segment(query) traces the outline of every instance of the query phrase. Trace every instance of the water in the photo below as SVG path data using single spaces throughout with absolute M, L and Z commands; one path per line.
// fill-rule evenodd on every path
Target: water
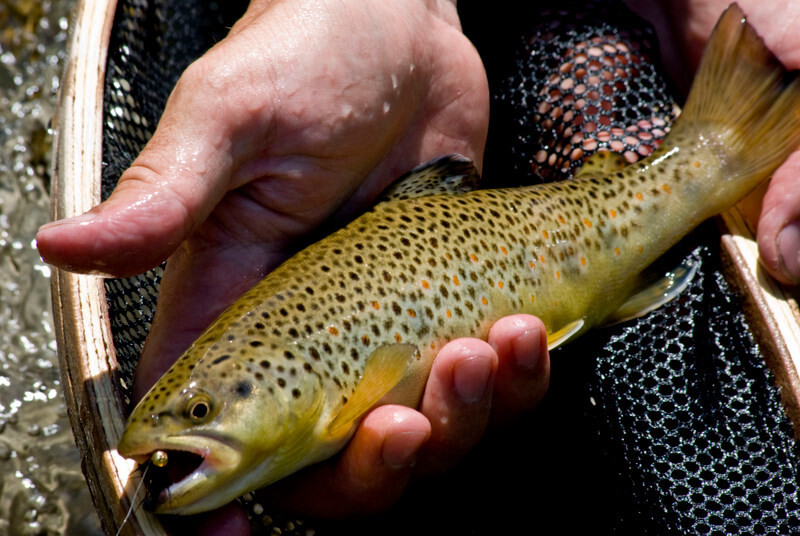
M 37 228 L 49 218 L 49 189 L 52 137 L 49 125 L 55 112 L 59 79 L 65 59 L 65 47 L 73 0 L 0 0 L 0 536 L 12 535 L 101 534 L 79 463 L 79 458 L 68 422 L 60 383 L 49 291 L 49 268 L 41 260 L 36 250 L 34 238 Z

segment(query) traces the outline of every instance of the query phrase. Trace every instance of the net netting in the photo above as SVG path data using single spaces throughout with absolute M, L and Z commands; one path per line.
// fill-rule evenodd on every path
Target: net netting
M 551 387 L 541 407 L 513 426 L 492 432 L 457 469 L 440 477 L 417 481 L 398 505 L 382 516 L 357 521 L 311 524 L 285 519 L 273 513 L 253 515 L 253 523 L 268 533 L 485 534 L 551 532 L 555 530 L 606 534 L 788 534 L 800 531 L 798 499 L 798 453 L 771 374 L 745 324 L 740 299 L 721 274 L 716 226 L 707 223 L 668 255 L 676 263 L 688 257 L 700 266 L 689 288 L 679 298 L 643 318 L 592 333 L 553 353 Z M 494 97 L 485 175 L 499 185 L 568 178 L 588 154 L 606 148 L 633 160 L 649 154 L 668 131 L 676 112 L 675 99 L 661 71 L 655 34 L 647 24 L 616 2 L 561 2 L 538 6 L 537 16 L 506 11 L 497 25 L 475 3 L 462 7 L 465 28 L 485 59 Z M 106 197 L 154 130 L 168 94 L 184 67 L 221 38 L 246 7 L 246 2 L 216 2 L 121 0 L 110 44 L 105 88 L 102 193 Z M 135 278 L 106 280 L 110 319 L 120 370 L 120 388 L 127 401 L 137 359 L 156 308 L 161 266 Z

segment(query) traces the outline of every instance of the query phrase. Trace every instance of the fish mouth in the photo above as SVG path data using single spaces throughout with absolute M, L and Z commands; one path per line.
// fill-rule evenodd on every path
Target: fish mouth
M 146 510 L 153 512 L 157 510 L 159 505 L 168 501 L 171 494 L 170 488 L 181 482 L 200 469 L 205 460 L 202 456 L 191 452 L 176 450 L 163 450 L 157 451 L 167 455 L 167 464 L 163 466 L 157 465 L 151 458 L 140 464 L 143 471 L 143 476 L 146 493 L 143 505 Z
M 134 453 L 125 453 L 129 457 L 135 459 L 143 470 L 144 483 L 147 491 L 144 504 L 145 508 L 158 514 L 169 514 L 186 515 L 208 510 L 224 504 L 235 497 L 227 498 L 225 484 L 239 472 L 242 457 L 240 449 L 234 443 L 223 438 L 194 434 L 190 436 L 172 437 Z M 166 463 L 156 465 L 152 459 L 152 455 L 159 451 L 166 454 Z

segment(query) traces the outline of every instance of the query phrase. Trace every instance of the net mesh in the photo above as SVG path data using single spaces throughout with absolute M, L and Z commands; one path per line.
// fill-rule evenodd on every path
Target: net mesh
M 698 273 L 681 297 L 643 318 L 597 331 L 553 353 L 551 388 L 541 406 L 512 427 L 493 431 L 457 469 L 439 477 L 416 481 L 397 506 L 381 516 L 357 521 L 309 524 L 272 514 L 253 515 L 253 524 L 266 533 L 281 533 L 484 534 L 566 528 L 604 534 L 788 534 L 800 531 L 797 489 L 798 453 L 771 374 L 744 322 L 741 301 L 721 275 L 716 227 L 707 223 L 673 250 L 666 261 L 677 263 L 688 257 L 699 265 Z M 499 185 L 566 178 L 576 171 L 584 157 L 599 149 L 611 149 L 633 160 L 650 153 L 669 129 L 677 108 L 661 73 L 654 31 L 618 2 L 559 2 L 556 7 L 544 5 L 535 18 L 507 16 L 498 28 L 472 3 L 461 8 L 465 27 L 486 61 L 492 88 L 492 119 L 485 171 Z M 246 2 L 215 2 L 120 0 L 110 46 L 105 86 L 103 154 L 103 193 L 106 197 L 152 133 L 171 89 L 183 69 L 222 36 L 246 7 Z M 119 364 L 120 388 L 127 401 L 134 369 L 155 309 L 162 267 L 133 278 L 105 280 L 110 319 Z M 566 518 L 554 514 L 565 510 L 576 513 Z M 262 511 L 246 497 L 251 512 Z

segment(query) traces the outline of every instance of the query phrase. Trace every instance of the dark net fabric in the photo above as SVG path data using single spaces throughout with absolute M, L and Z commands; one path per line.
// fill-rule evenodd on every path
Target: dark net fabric
M 675 300 L 644 318 L 596 331 L 553 353 L 551 387 L 541 407 L 511 426 L 494 430 L 463 463 L 443 476 L 415 481 L 398 505 L 380 517 L 332 523 L 291 521 L 245 499 L 253 514 L 253 523 L 262 533 L 335 534 L 478 534 L 591 532 L 595 534 L 800 534 L 798 498 L 798 453 L 773 380 L 744 321 L 740 299 L 721 276 L 716 226 L 707 223 L 668 254 L 667 268 L 687 258 L 700 266 L 689 288 Z M 586 156 L 602 148 L 616 151 L 633 160 L 649 154 L 668 131 L 675 114 L 673 97 L 660 72 L 656 40 L 649 26 L 615 2 L 560 2 L 555 6 L 537 6 L 537 17 L 496 10 L 488 16 L 478 3 L 461 3 L 465 31 L 475 41 L 487 65 L 494 100 L 485 174 L 493 186 L 570 177 Z M 106 76 L 103 193 L 106 197 L 153 131 L 175 80 L 187 65 L 221 37 L 243 11 L 246 3 L 123 0 L 118 5 Z M 106 280 L 110 320 L 120 367 L 120 386 L 125 397 L 155 308 L 161 267 L 135 278 Z

